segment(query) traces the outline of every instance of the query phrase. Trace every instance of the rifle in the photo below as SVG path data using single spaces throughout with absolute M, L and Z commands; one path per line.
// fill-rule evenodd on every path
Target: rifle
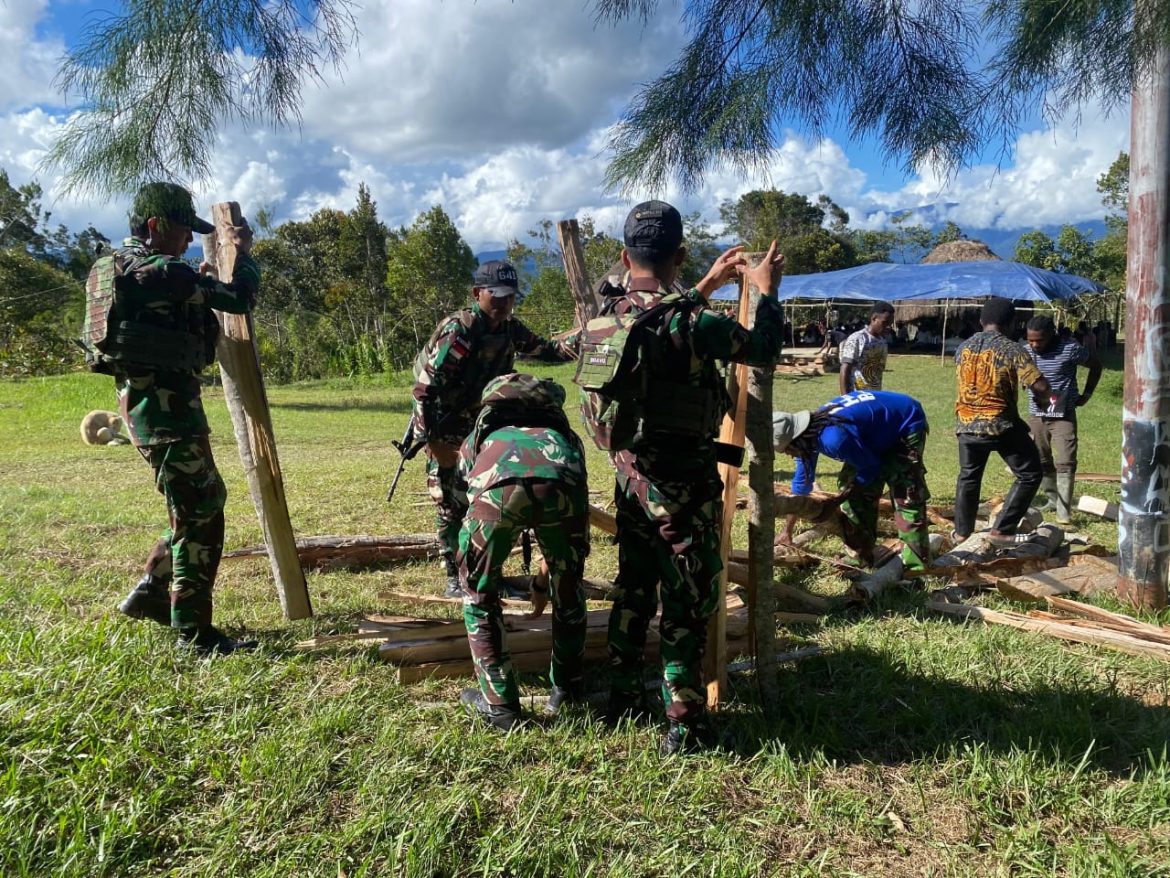
M 426 444 L 425 438 L 415 438 L 414 420 L 412 416 L 400 441 L 391 440 L 391 444 L 401 455 L 399 466 L 388 491 L 386 498 L 387 503 L 391 502 L 398 483 L 407 463 L 415 457 Z

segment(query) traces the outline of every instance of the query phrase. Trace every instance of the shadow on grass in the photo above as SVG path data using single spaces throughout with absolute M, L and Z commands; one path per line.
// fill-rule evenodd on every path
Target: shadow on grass
M 289 402 L 271 403 L 270 408 L 302 412 L 333 412 L 356 411 L 379 412 L 397 414 L 404 414 L 412 412 L 412 401 L 408 399 L 397 399 L 384 402 L 371 402 L 367 401 L 339 400 L 335 402 Z
M 1007 679 L 990 677 L 982 682 L 966 682 L 911 673 L 895 657 L 871 648 L 852 646 L 801 662 L 794 671 L 781 673 L 781 700 L 786 716 L 770 729 L 758 711 L 756 691 L 749 680 L 741 680 L 736 688 L 753 712 L 726 722 L 731 748 L 744 756 L 754 755 L 771 742 L 783 743 L 797 759 L 820 755 L 836 761 L 898 764 L 945 753 L 950 747 L 979 746 L 994 754 L 1033 750 L 1045 757 L 1077 762 L 1091 749 L 1087 764 L 1118 776 L 1142 775 L 1149 769 L 1151 756 L 1163 752 L 1170 740 L 1170 708 L 1149 705 L 1113 689 L 1091 690 L 1054 680 L 1045 685 L 1016 690 Z

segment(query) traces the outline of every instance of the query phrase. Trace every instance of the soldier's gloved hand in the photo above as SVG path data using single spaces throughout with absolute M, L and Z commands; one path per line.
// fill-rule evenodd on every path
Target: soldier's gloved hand
M 250 254 L 252 248 L 254 236 L 253 232 L 248 224 L 246 219 L 242 218 L 240 225 L 228 227 L 227 232 L 227 238 L 228 242 L 237 248 L 238 252 L 246 254 Z

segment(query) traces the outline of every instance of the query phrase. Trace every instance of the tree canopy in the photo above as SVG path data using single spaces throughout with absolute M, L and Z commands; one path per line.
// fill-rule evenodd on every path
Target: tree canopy
M 1015 0 L 895 2 L 884 0 L 686 0 L 682 8 L 690 40 L 663 75 L 641 88 L 612 135 L 608 182 L 626 192 L 637 187 L 660 191 L 672 178 L 693 191 L 711 167 L 729 166 L 745 172 L 765 167 L 785 129 L 796 128 L 817 136 L 832 122 L 846 122 L 853 137 L 876 137 L 888 158 L 910 169 L 924 162 L 952 172 L 997 138 L 1007 150 L 1021 120 L 1038 106 L 1055 117 L 1095 97 L 1107 109 L 1127 100 L 1136 79 L 1151 68 L 1159 46 L 1170 46 L 1170 4 L 1127 0 Z M 611 22 L 649 18 L 659 0 L 594 0 L 598 19 Z
M 121 11 L 91 16 L 80 40 L 63 60 L 55 83 L 68 96 L 80 99 L 82 106 L 49 152 L 46 163 L 63 169 L 66 189 L 102 194 L 129 191 L 150 180 L 206 177 L 219 125 L 233 119 L 281 124 L 300 118 L 300 91 L 306 79 L 318 78 L 325 67 L 338 65 L 356 34 L 348 0 L 123 0 Z

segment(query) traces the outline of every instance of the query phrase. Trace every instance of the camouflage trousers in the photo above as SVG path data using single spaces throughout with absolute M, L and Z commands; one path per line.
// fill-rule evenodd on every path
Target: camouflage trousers
M 531 528 L 550 571 L 552 615 L 552 652 L 550 678 L 555 686 L 572 689 L 582 686 L 587 613 L 581 579 L 588 550 L 588 493 L 586 484 L 571 486 L 555 479 L 516 479 L 503 482 L 476 495 L 460 530 L 459 572 L 464 589 L 464 619 L 480 689 L 490 704 L 517 704 L 520 697 L 507 643 L 500 600 L 500 571 L 523 530 Z
M 456 466 L 441 468 L 435 458 L 427 454 L 426 464 L 427 488 L 430 497 L 436 506 L 436 530 L 447 575 L 454 576 L 458 571 L 456 556 L 458 552 L 461 526 L 468 509 L 467 488 L 459 474 Z
M 708 620 L 716 609 L 718 576 L 722 568 L 719 549 L 723 486 L 714 471 L 705 483 L 655 482 L 618 473 L 615 495 L 619 553 L 619 566 L 608 633 L 613 695 L 628 698 L 641 698 L 645 647 L 648 627 L 656 612 L 661 588 L 660 648 L 663 662 L 663 699 L 669 719 L 688 722 L 698 719 L 705 711 L 707 694 L 701 672 Z
M 225 523 L 223 511 L 227 495 L 226 488 L 215 465 L 208 438 L 201 436 L 138 449 L 154 470 L 156 487 L 166 499 L 170 524 L 148 556 L 145 572 L 169 582 L 172 626 L 178 628 L 206 627 L 212 622 L 212 591 L 224 543 Z
M 840 474 L 842 487 L 848 489 L 848 496 L 840 508 L 847 522 L 844 537 L 849 547 L 864 554 L 872 553 L 876 541 L 880 499 L 888 483 L 893 504 L 895 525 L 903 544 L 902 559 L 907 569 L 922 569 L 930 563 L 929 538 L 926 505 L 930 495 L 926 483 L 926 471 L 923 461 L 926 434 L 924 430 L 905 437 L 883 457 L 880 478 L 865 486 L 854 483 L 855 470 L 846 463 Z

